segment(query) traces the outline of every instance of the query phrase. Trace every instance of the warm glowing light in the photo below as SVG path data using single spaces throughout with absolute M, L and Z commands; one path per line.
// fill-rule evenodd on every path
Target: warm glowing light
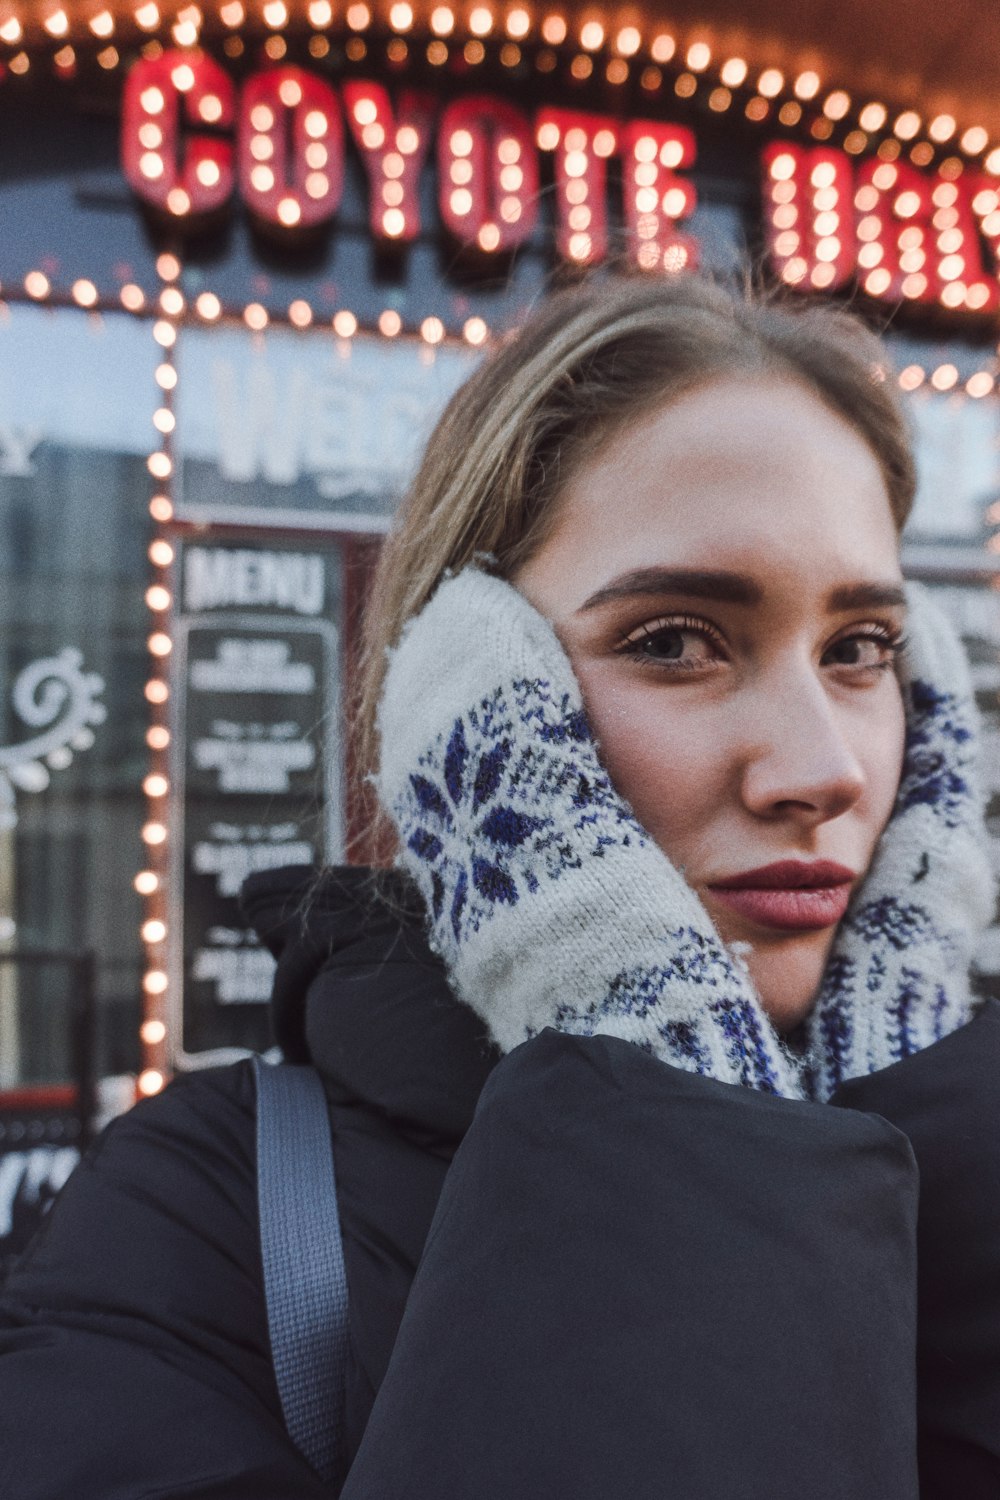
M 969 396 L 978 399 L 990 394 L 994 386 L 994 378 L 989 372 L 981 371 L 972 375 L 965 384 L 965 390 Z
M 466 188 L 458 188 L 451 192 L 449 200 L 449 205 L 452 212 L 459 216 L 466 216 L 471 212 L 473 205 L 472 194 Z
M 146 590 L 145 599 L 148 608 L 155 612 L 161 612 L 169 608 L 172 597 L 168 589 L 160 585 L 152 585 Z
M 723 65 L 720 76 L 723 83 L 731 88 L 737 87 L 743 83 L 748 73 L 748 66 L 744 58 L 734 57 L 727 60 Z
M 171 348 L 176 341 L 177 334 L 174 326 L 165 320 L 159 320 L 154 324 L 153 333 L 154 340 L 163 348 Z
M 149 559 L 155 566 L 162 567 L 170 566 L 174 558 L 174 550 L 170 543 L 161 538 L 153 540 L 148 550 Z
M 19 41 L 23 33 L 20 21 L 15 17 L 11 17 L 0 25 L 0 38 L 6 43 L 13 45 Z
M 156 704 L 163 704 L 168 700 L 169 694 L 168 684 L 160 679 L 151 679 L 145 684 L 144 695 L 149 703 Z
M 696 42 L 689 47 L 686 56 L 686 65 L 694 72 L 704 71 L 708 66 L 711 60 L 711 49 L 705 42 Z
M 363 30 L 370 24 L 371 16 L 368 6 L 362 3 L 353 3 L 348 8 L 346 16 L 349 27 L 354 30 Z
M 172 650 L 172 642 L 169 636 L 164 632 L 155 632 L 147 639 L 147 647 L 151 655 L 161 658 L 168 656 Z
M 933 387 L 937 390 L 942 392 L 953 388 L 959 377 L 959 372 L 955 365 L 950 363 L 946 363 L 937 367 L 931 375 L 930 380 Z
M 139 1035 L 143 1043 L 147 1045 L 158 1045 L 166 1038 L 166 1026 L 162 1020 L 151 1019 L 146 1021 L 141 1025 Z
M 231 0 L 220 8 L 220 18 L 227 27 L 234 28 L 241 25 L 245 17 L 245 10 L 240 0 Z
M 284 78 L 281 83 L 278 91 L 281 102 L 288 108 L 295 108 L 300 104 L 303 96 L 301 84 L 295 79 L 291 78 Z
M 92 32 L 97 36 L 103 39 L 111 36 L 114 31 L 114 18 L 110 11 L 103 10 L 91 18 L 88 24 Z
M 859 123 L 866 132 L 875 132 L 883 127 L 887 118 L 887 111 L 884 105 L 874 102 L 864 106 L 859 115 Z
M 423 320 L 420 327 L 421 336 L 428 344 L 435 345 L 441 342 L 444 336 L 444 325 L 439 318 L 432 316 Z
M 147 797 L 158 798 L 165 796 L 170 787 L 166 777 L 159 773 L 151 773 L 144 778 L 143 789 Z M 154 942 L 159 939 L 146 939 Z
M 405 216 L 399 207 L 388 207 L 382 217 L 382 225 L 384 233 L 391 238 L 397 238 L 403 234 L 406 226 Z
M 948 140 L 954 133 L 957 127 L 957 123 L 954 117 L 947 113 L 943 113 L 933 118 L 929 125 L 928 132 L 931 139 L 939 144 Z
M 275 180 L 273 169 L 265 165 L 257 165 L 250 171 L 250 180 L 253 187 L 258 191 L 264 193 L 270 192 L 274 188 Z
M 289 13 L 283 0 L 267 0 L 263 7 L 262 12 L 266 25 L 273 29 L 279 29 L 287 24 Z
M 222 307 L 219 297 L 212 292 L 203 292 L 196 297 L 195 308 L 199 316 L 208 321 L 213 321 L 221 315 Z
M 165 434 L 173 431 L 176 424 L 176 420 L 172 412 L 165 408 L 160 408 L 154 413 L 153 420 L 153 424 L 160 433 Z
M 560 128 L 553 122 L 547 122 L 540 125 L 537 131 L 536 139 L 539 149 L 547 151 L 553 150 L 558 146 L 560 138 Z
M 65 12 L 60 9 L 52 13 L 44 20 L 43 25 L 50 35 L 57 38 L 65 36 L 69 29 L 69 21 Z
M 189 212 L 191 206 L 189 194 L 183 188 L 175 187 L 167 194 L 167 208 L 176 215 L 183 215 Z
M 331 24 L 333 16 L 333 10 L 330 0 L 311 0 L 307 13 L 311 26 L 320 29 L 327 27 Z
M 152 895 L 159 887 L 159 878 L 153 871 L 141 871 L 134 877 L 133 886 L 140 895 Z
M 178 316 L 183 312 L 185 305 L 185 300 L 182 292 L 175 286 L 171 286 L 164 289 L 159 300 L 162 311 L 169 316 L 173 317 Z
M 98 299 L 98 293 L 95 284 L 87 279 L 78 279 L 72 286 L 72 297 L 80 306 L 91 307 L 95 305 Z
M 961 147 L 967 154 L 974 155 L 983 151 L 987 144 L 989 139 L 987 131 L 982 126 L 973 126 L 966 130 L 961 137 L 960 142 Z
M 477 6 L 471 12 L 469 18 L 469 28 L 474 36 L 481 37 L 489 34 L 493 25 L 493 14 L 487 7 Z
M 155 1069 L 145 1069 L 140 1074 L 137 1081 L 137 1089 L 145 1097 L 150 1097 L 160 1093 L 165 1086 L 166 1080 L 163 1073 Z
M 385 309 L 380 315 L 378 321 L 378 328 L 383 335 L 390 338 L 395 338 L 400 332 L 402 328 L 402 319 L 397 311 L 390 309 Z
M 358 321 L 354 314 L 343 308 L 335 314 L 332 320 L 333 331 L 339 338 L 348 339 L 352 338 L 357 331 Z
M 162 823 L 153 821 L 145 824 L 141 831 L 142 841 L 153 848 L 164 843 L 167 837 L 167 827 Z
M 898 383 L 903 390 L 910 391 L 917 389 L 925 380 L 925 371 L 919 364 L 911 364 L 901 371 L 898 378 Z
M 636 26 L 625 26 L 618 33 L 615 40 L 615 44 L 618 51 L 622 56 L 627 57 L 633 56 L 639 50 L 641 43 L 641 34 Z
M 405 32 L 412 27 L 414 18 L 412 7 L 404 0 L 399 0 L 399 2 L 392 5 L 389 11 L 389 18 L 390 24 L 396 31 Z
M 175 389 L 177 382 L 177 373 L 175 368 L 168 364 L 164 363 L 157 366 L 155 373 L 155 379 L 158 386 L 165 391 Z
M 454 28 L 455 20 L 454 14 L 451 9 L 445 6 L 438 6 L 432 11 L 430 21 L 432 31 L 439 37 L 450 35 Z
M 189 92 L 194 85 L 196 80 L 192 67 L 185 62 L 175 67 L 171 73 L 171 80 L 177 90 L 181 92 Z
M 488 336 L 488 326 L 481 317 L 470 317 L 463 326 L 463 336 L 467 342 L 474 346 L 480 346 Z
M 986 155 L 983 164 L 984 168 L 992 175 L 1000 175 L 1000 148 L 995 148 Z
M 757 88 L 760 95 L 766 98 L 773 98 L 784 88 L 784 79 L 782 73 L 777 68 L 770 68 L 761 73 L 757 83 Z
M 301 220 L 301 206 L 295 198 L 285 197 L 279 201 L 276 212 L 280 222 L 287 227 L 293 226 Z
M 168 748 L 170 741 L 170 735 L 168 730 L 165 726 L 153 725 L 146 730 L 146 745 L 153 750 L 162 750 Z
M 248 327 L 253 331 L 260 332 L 267 326 L 269 319 L 266 309 L 259 303 L 254 302 L 247 305 L 244 310 L 243 317 Z
M 920 129 L 921 117 L 914 110 L 907 110 L 900 114 L 894 122 L 893 130 L 897 137 L 903 140 L 912 139 Z
M 158 522 L 165 523 L 173 517 L 173 507 L 169 499 L 164 495 L 156 495 L 150 500 L 149 507 L 150 515 Z
M 304 329 L 311 324 L 313 317 L 312 307 L 303 299 L 296 299 L 290 304 L 288 312 L 290 322 L 297 328 Z
M 849 96 L 844 90 L 835 90 L 825 100 L 823 106 L 823 112 L 827 119 L 837 121 L 843 118 L 849 110 L 851 101 Z

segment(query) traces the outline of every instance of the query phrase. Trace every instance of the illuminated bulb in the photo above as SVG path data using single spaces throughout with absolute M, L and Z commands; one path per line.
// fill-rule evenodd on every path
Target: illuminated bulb
M 155 539 L 150 545 L 147 554 L 151 562 L 158 567 L 165 567 L 170 565 L 174 558 L 174 551 L 170 543 L 163 539 Z
M 444 326 L 439 318 L 431 316 L 423 320 L 420 329 L 421 336 L 427 343 L 435 345 L 441 342 L 444 336 Z
M 602 158 L 610 157 L 616 149 L 617 141 L 615 133 L 608 129 L 597 130 L 592 143 L 593 155 Z
M 158 773 L 152 773 L 144 778 L 143 789 L 146 795 L 151 798 L 159 798 L 165 795 L 170 788 L 166 777 Z
M 141 871 L 135 877 L 133 883 L 135 890 L 141 895 L 152 895 L 159 887 L 159 878 L 153 871 Z
M 910 391 L 917 389 L 923 382 L 925 378 L 925 372 L 921 366 L 916 364 L 911 364 L 901 371 L 898 378 L 898 383 L 903 390 Z
M 877 103 L 870 103 L 861 110 L 859 117 L 859 122 L 864 131 L 873 132 L 881 129 L 887 118 L 887 111 L 884 105 Z
M 165 408 L 159 408 L 154 414 L 153 423 L 157 430 L 164 434 L 168 433 L 174 430 L 175 425 L 175 419 L 172 413 Z
M 171 601 L 170 591 L 161 585 L 153 585 L 146 591 L 145 600 L 147 607 L 156 612 L 161 612 L 169 608 Z
M 207 94 L 201 100 L 198 107 L 201 118 L 208 123 L 216 123 L 221 119 L 223 111 L 222 101 L 217 95 Z
M 454 27 L 455 20 L 453 12 L 447 6 L 438 6 L 432 11 L 430 19 L 431 28 L 438 37 L 450 35 Z
M 190 22 L 181 22 L 173 26 L 171 34 L 176 45 L 182 47 L 192 47 L 198 40 L 198 28 Z
M 66 13 L 60 9 L 52 13 L 44 20 L 43 25 L 52 37 L 61 37 L 67 34 L 69 27 L 69 22 Z
M 591 235 L 584 233 L 571 234 L 568 247 L 570 256 L 573 260 L 583 261 L 590 257 L 592 246 Z
M 301 218 L 301 207 L 295 199 L 287 197 L 279 201 L 277 208 L 277 216 L 283 225 L 290 227 L 298 223 Z
M 711 50 L 703 41 L 693 44 L 688 50 L 686 57 L 687 66 L 694 72 L 703 71 L 708 65 L 711 59 Z
M 149 703 L 162 704 L 168 700 L 169 690 L 167 683 L 159 679 L 151 679 L 145 684 L 144 695 Z
M 844 90 L 836 90 L 828 96 L 823 105 L 823 112 L 828 120 L 837 121 L 843 118 L 847 113 L 850 107 L 850 97 Z
M 777 181 L 789 180 L 795 173 L 795 159 L 790 153 L 782 153 L 774 158 L 770 166 L 770 176 Z
M 618 32 L 615 43 L 618 52 L 625 57 L 633 56 L 638 51 L 641 44 L 641 34 L 635 26 L 625 26 Z
M 909 109 L 898 116 L 893 127 L 894 132 L 900 139 L 907 140 L 912 139 L 920 129 L 921 121 L 919 114 Z
M 148 150 L 156 150 L 163 142 L 163 131 L 159 126 L 148 121 L 141 125 L 138 131 L 139 143 Z
M 546 122 L 539 126 L 536 135 L 536 139 L 539 149 L 549 151 L 554 150 L 559 143 L 560 137 L 560 129 L 554 122 Z
M 267 193 L 274 187 L 275 179 L 274 174 L 271 168 L 263 165 L 258 165 L 251 170 L 250 179 L 252 185 L 258 192 Z
M 162 750 L 167 748 L 170 742 L 170 735 L 166 727 L 154 725 L 148 728 L 146 734 L 146 743 L 149 748 L 156 750 Z
M 582 26 L 580 33 L 580 46 L 589 51 L 594 51 L 600 48 L 604 41 L 604 28 L 598 21 L 589 21 Z
M 313 0 L 308 9 L 308 17 L 311 25 L 318 29 L 328 27 L 331 23 L 333 15 L 332 5 L 326 0 Z
M 172 286 L 167 288 L 162 292 L 159 300 L 161 309 L 169 316 L 177 316 L 184 310 L 185 302 L 183 294 L 177 287 Z
M 296 79 L 287 78 L 280 83 L 278 93 L 281 101 L 287 108 L 295 108 L 302 102 L 302 87 Z
M 452 191 L 449 200 L 449 205 L 452 212 L 459 216 L 464 216 L 471 212 L 473 205 L 472 194 L 466 188 L 459 188 Z
M 488 327 L 482 318 L 476 317 L 470 317 L 463 326 L 463 336 L 467 342 L 474 346 L 480 346 L 488 336 Z
M 528 11 L 518 8 L 511 11 L 507 16 L 505 26 L 508 35 L 516 40 L 523 39 L 530 31 L 531 20 Z
M 372 125 L 377 119 L 377 106 L 372 98 L 361 98 L 354 104 L 353 112 L 355 121 L 362 126 Z
M 172 347 L 176 341 L 176 330 L 172 324 L 162 319 L 154 323 L 153 334 L 154 339 L 161 347 L 168 348 Z
M 311 110 L 305 117 L 303 124 L 304 131 L 312 140 L 319 140 L 328 132 L 329 122 L 327 117 L 321 110 Z
M 147 1069 L 141 1072 L 137 1081 L 138 1091 L 145 1097 L 150 1097 L 160 1093 L 165 1086 L 166 1080 L 162 1072 L 155 1069 Z
M 172 650 L 172 642 L 169 636 L 164 632 L 153 632 L 147 640 L 147 647 L 151 655 L 160 658 L 168 656 Z
M 493 25 L 493 16 L 491 11 L 485 7 L 480 6 L 473 9 L 469 17 L 469 27 L 474 36 L 481 37 L 489 34 Z
M 398 207 L 391 207 L 386 209 L 382 217 L 382 226 L 384 234 L 391 238 L 397 238 L 404 233 L 406 225 L 405 216 Z
M 160 364 L 155 371 L 155 379 L 158 386 L 164 390 L 171 390 L 175 388 L 177 383 L 177 372 L 170 364 Z
M 722 82 L 730 88 L 737 87 L 743 83 L 748 73 L 748 64 L 741 58 L 735 57 L 727 60 L 724 64 L 720 74 Z
M 23 34 L 21 24 L 16 17 L 11 17 L 0 25 L 0 37 L 4 42 L 12 45 L 18 42 Z
M 564 42 L 567 34 L 567 24 L 563 16 L 553 14 L 544 19 L 542 25 L 542 37 L 549 45 L 556 46 Z
M 164 171 L 164 160 L 157 152 L 146 152 L 139 159 L 139 169 L 142 175 L 148 180 L 155 180 L 162 176 Z
M 167 830 L 164 824 L 157 822 L 148 822 L 141 830 L 142 841 L 153 848 L 164 843 L 167 837 Z
M 260 303 L 250 303 L 245 307 L 243 317 L 248 327 L 254 331 L 262 331 L 267 325 L 269 320 L 266 309 Z
M 357 318 L 349 310 L 343 309 L 335 314 L 332 320 L 332 326 L 335 333 L 338 337 L 346 339 L 353 337 L 357 330 Z
M 161 90 L 154 86 L 144 89 L 140 96 L 140 102 L 144 111 L 148 114 L 156 115 L 162 112 L 165 105 L 165 99 Z
M 45 298 L 50 290 L 50 284 L 48 279 L 41 271 L 31 271 L 25 277 L 24 281 L 25 289 L 31 298 L 38 300 Z
M 784 88 L 784 79 L 782 73 L 777 68 L 768 68 L 760 76 L 757 83 L 758 92 L 765 98 L 773 98 Z
M 1000 175 L 1000 148 L 995 148 L 985 156 L 983 164 L 984 168 L 992 175 Z
M 220 299 L 212 292 L 202 292 L 196 299 L 195 306 L 197 313 L 204 319 L 210 321 L 220 317 L 222 309 Z
M 966 130 L 960 140 L 961 147 L 967 154 L 974 155 L 984 150 L 988 142 L 988 133 L 982 126 L 974 126 Z
M 195 73 L 189 64 L 183 63 L 175 67 L 171 73 L 171 80 L 177 90 L 181 92 L 189 92 L 195 83 Z
M 413 154 L 419 148 L 420 138 L 416 129 L 411 126 L 403 126 L 398 129 L 396 136 L 396 144 L 399 152 L 405 155 Z
M 220 18 L 227 27 L 234 28 L 241 25 L 245 17 L 244 8 L 240 0 L 229 0 L 229 3 L 223 5 L 220 9 Z
M 172 472 L 173 465 L 167 454 L 160 452 L 155 452 L 147 459 L 147 468 L 154 477 L 160 480 L 168 478 Z
M 289 319 L 296 328 L 307 328 L 312 321 L 313 315 L 310 305 L 304 299 L 297 299 L 289 305 Z
M 83 307 L 92 307 L 98 300 L 97 288 L 92 281 L 85 279 L 80 279 L 73 284 L 72 295 L 75 301 Z
M 166 1026 L 162 1020 L 151 1019 L 144 1022 L 140 1028 L 140 1038 L 145 1045 L 156 1045 L 162 1042 L 166 1036 Z
M 952 388 L 956 383 L 959 377 L 959 372 L 953 364 L 947 363 L 936 368 L 930 377 L 932 386 L 939 391 L 945 391 Z
M 9 61 L 8 65 L 12 73 L 20 76 L 26 73 L 30 67 L 30 60 L 25 52 L 21 51 L 14 55 Z
M 378 321 L 379 330 L 385 337 L 394 338 L 399 334 L 402 327 L 402 319 L 396 310 L 386 309 L 380 315 Z
M 307 195 L 315 200 L 322 199 L 329 191 L 329 179 L 326 174 L 318 171 L 314 171 L 307 174 L 304 185 Z
M 262 12 L 266 25 L 273 29 L 279 29 L 287 24 L 289 12 L 283 0 L 267 0 Z
M 371 17 L 368 5 L 361 3 L 354 3 L 349 6 L 346 15 L 348 25 L 354 30 L 363 30 L 369 25 Z
M 986 396 L 992 391 L 994 384 L 994 378 L 989 372 L 980 371 L 970 377 L 965 386 L 966 392 L 972 397 L 977 399 Z
M 189 212 L 191 206 L 190 197 L 184 189 L 175 186 L 168 194 L 166 202 L 169 210 L 176 215 L 180 216 Z
M 158 522 L 165 523 L 173 517 L 173 508 L 169 499 L 163 495 L 157 495 L 152 498 L 149 504 L 150 515 Z
M 100 38 L 110 37 L 114 31 L 114 19 L 110 11 L 103 10 L 89 20 L 89 24 L 91 31 Z
M 326 165 L 328 160 L 328 153 L 326 148 L 321 142 L 313 141 L 306 147 L 305 156 L 306 163 L 312 168 L 317 169 Z

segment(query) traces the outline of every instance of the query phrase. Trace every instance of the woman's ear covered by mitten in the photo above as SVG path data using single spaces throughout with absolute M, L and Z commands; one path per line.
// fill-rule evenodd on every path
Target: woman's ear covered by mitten
M 967 980 L 978 937 L 996 914 L 996 888 L 988 854 L 978 764 L 980 739 L 977 713 L 967 660 L 955 631 L 924 587 L 908 585 L 907 645 L 901 660 L 900 679 L 906 714 L 906 747 L 898 796 L 871 867 L 842 924 L 808 1028 L 815 1097 L 826 1100 L 843 1080 L 869 1074 L 923 1049 L 968 1021 L 976 1008 Z
M 796 1067 L 772 1029 L 746 975 L 723 947 L 702 904 L 637 822 L 600 763 L 573 670 L 553 628 L 514 587 L 473 567 L 445 580 L 391 653 L 379 716 L 381 755 L 378 791 L 399 832 L 401 862 L 418 883 L 427 904 L 432 940 L 444 959 L 457 992 L 488 1024 L 494 1040 L 506 1051 L 548 1026 L 580 1034 L 614 1034 L 690 1071 L 784 1095 L 800 1094 Z

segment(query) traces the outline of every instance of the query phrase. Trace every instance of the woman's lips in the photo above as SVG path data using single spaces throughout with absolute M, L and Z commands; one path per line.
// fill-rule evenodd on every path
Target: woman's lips
M 708 887 L 715 899 L 759 926 L 792 931 L 820 930 L 837 924 L 845 915 L 855 877 L 854 872 L 833 862 L 782 861 L 711 883 Z

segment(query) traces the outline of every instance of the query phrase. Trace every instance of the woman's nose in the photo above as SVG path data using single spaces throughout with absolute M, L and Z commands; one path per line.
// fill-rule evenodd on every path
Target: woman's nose
M 846 724 L 816 674 L 801 674 L 792 686 L 786 681 L 774 693 L 762 692 L 746 716 L 741 796 L 747 809 L 759 817 L 789 817 L 812 825 L 833 819 L 848 811 L 864 795 L 866 774 Z

